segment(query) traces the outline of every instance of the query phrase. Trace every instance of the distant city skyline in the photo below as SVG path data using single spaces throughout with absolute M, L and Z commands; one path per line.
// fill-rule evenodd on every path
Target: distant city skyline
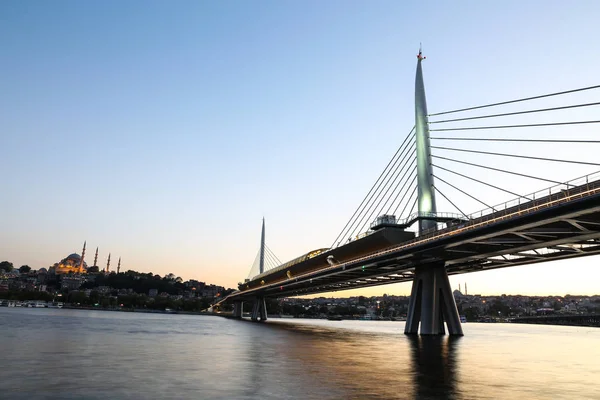
M 450 4 L 342 1 L 297 3 L 258 2 L 233 4 L 184 1 L 172 4 L 155 1 L 106 2 L 101 3 L 14 1 L 0 4 L 5 23 L 0 26 L 5 81 L 0 92 L 0 146 L 4 151 L 0 176 L 4 185 L 0 201 L 0 259 L 37 269 L 50 266 L 71 253 L 80 253 L 82 242 L 100 249 L 98 264 L 104 266 L 109 252 L 124 259 L 121 268 L 206 281 L 233 288 L 247 276 L 259 247 L 261 218 L 266 217 L 266 244 L 284 262 L 316 248 L 329 247 L 414 123 L 414 73 L 419 42 L 423 42 L 425 86 L 430 113 L 598 84 L 597 22 L 600 4 L 589 0 L 567 5 L 559 1 Z M 452 276 L 453 290 L 466 281 L 471 294 L 598 295 L 599 256 Z M 513 152 L 558 151 L 563 158 L 598 161 L 593 145 L 578 149 L 515 145 L 505 148 Z M 409 283 L 328 294 L 324 296 L 409 294 Z M 537 173 L 561 181 L 594 172 L 594 168 L 561 168 L 553 166 Z M 555 130 L 537 130 L 529 135 L 598 137 L 593 126 Z M 497 182 L 524 194 L 547 186 L 503 177 Z M 596 119 L 597 108 L 577 111 L 570 119 Z M 597 101 L 598 94 L 589 92 L 566 102 Z M 472 213 L 479 207 L 462 198 L 457 204 Z M 490 192 L 466 183 L 464 189 L 486 195 Z M 438 211 L 456 211 L 438 198 Z M 495 195 L 489 198 L 496 204 L 510 199 Z M 526 162 L 517 167 L 534 168 Z

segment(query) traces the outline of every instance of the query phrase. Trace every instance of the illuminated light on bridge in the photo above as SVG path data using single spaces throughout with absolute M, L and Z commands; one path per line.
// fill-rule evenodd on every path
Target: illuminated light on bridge
M 568 182 L 564 182 L 450 158 L 431 153 L 431 149 L 498 156 L 600 167 L 598 163 L 436 146 L 429 145 L 431 140 L 540 142 L 555 143 L 600 143 L 598 140 L 538 139 L 430 137 L 429 132 L 516 128 L 543 126 L 600 123 L 600 121 L 580 121 L 430 129 L 429 125 L 593 106 L 600 102 L 555 107 L 429 122 L 429 117 L 491 107 L 600 88 L 600 85 L 434 114 L 427 114 L 421 62 L 424 58 L 419 51 L 415 84 L 415 125 L 354 214 L 330 247 L 311 251 L 286 263 L 281 263 L 266 245 L 263 219 L 260 249 L 247 280 L 239 285 L 239 290 L 219 302 L 234 302 L 234 316 L 242 317 L 244 301 L 253 303 L 252 320 L 266 320 L 265 298 L 295 296 L 413 281 L 405 334 L 444 335 L 446 326 L 451 335 L 463 335 L 460 321 L 448 279 L 449 275 L 600 254 L 600 173 L 589 174 Z M 438 160 L 466 165 L 550 183 L 555 186 L 527 195 L 522 195 L 437 164 Z M 435 174 L 435 172 L 447 172 L 515 196 L 515 200 L 492 206 Z M 433 179 L 485 206 L 484 210 L 467 216 L 436 185 Z M 436 192 L 454 208 L 460 213 L 438 212 L 436 208 Z M 410 231 L 416 223 L 419 227 L 415 232 Z

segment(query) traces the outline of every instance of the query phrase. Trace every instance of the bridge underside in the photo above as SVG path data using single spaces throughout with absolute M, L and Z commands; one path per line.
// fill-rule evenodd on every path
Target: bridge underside
M 435 264 L 445 265 L 446 271 L 450 275 L 600 254 L 600 191 L 585 197 L 536 210 L 505 217 L 506 212 L 497 212 L 487 217 L 485 222 L 440 231 L 434 235 L 421 237 L 406 244 L 338 265 L 328 267 L 279 282 L 270 283 L 259 288 L 233 293 L 228 300 L 261 297 L 288 297 L 382 285 L 413 280 L 416 268 L 422 265 Z

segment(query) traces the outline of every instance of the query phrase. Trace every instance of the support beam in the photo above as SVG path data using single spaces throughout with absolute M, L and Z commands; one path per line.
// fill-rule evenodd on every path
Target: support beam
M 444 323 L 446 323 L 450 335 L 463 335 L 457 308 L 452 292 L 444 264 L 420 265 L 415 270 L 415 275 L 412 288 L 408 315 L 405 327 L 405 334 L 438 335 L 445 334 Z

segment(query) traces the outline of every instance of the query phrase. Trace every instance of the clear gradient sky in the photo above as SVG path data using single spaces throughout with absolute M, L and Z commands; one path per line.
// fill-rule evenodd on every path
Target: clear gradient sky
M 87 239 L 89 264 L 98 245 L 103 266 L 109 253 L 123 259 L 123 268 L 193 278 L 234 288 L 247 275 L 258 249 L 262 216 L 267 220 L 267 244 L 282 261 L 331 244 L 414 123 L 414 77 L 419 41 L 425 52 L 424 74 L 429 111 L 433 112 L 600 84 L 599 1 L 526 1 L 479 2 L 379 1 L 218 1 L 0 1 L 0 253 L 0 259 L 37 268 L 50 266 L 72 252 L 80 253 L 83 241 Z M 576 294 L 600 293 L 600 257 L 462 275 L 451 279 L 452 284 L 468 281 L 469 293 Z M 504 150 L 529 155 L 541 150 L 558 157 L 599 161 L 597 150 L 508 145 Z M 510 159 L 511 166 L 561 181 L 592 172 L 595 168 L 538 167 Z M 569 128 L 508 133 L 518 137 L 597 137 L 597 128 Z M 524 193 L 549 185 L 498 175 L 494 182 Z M 466 182 L 452 182 L 497 204 L 510 198 Z M 598 108 L 561 115 L 537 117 L 527 121 L 586 119 L 598 115 Z M 408 294 L 409 283 L 362 290 L 360 294 Z M 600 93 L 587 93 L 578 97 L 536 103 L 531 106 L 598 100 Z M 483 208 L 455 194 L 456 201 L 468 212 Z M 438 199 L 438 210 L 455 211 Z

